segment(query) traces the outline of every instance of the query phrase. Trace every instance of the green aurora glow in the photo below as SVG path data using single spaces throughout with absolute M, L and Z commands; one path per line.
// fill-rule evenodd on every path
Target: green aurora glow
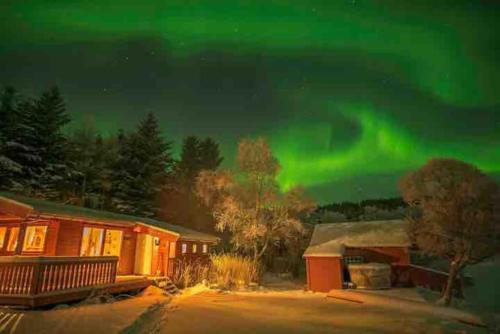
M 221 141 L 229 161 L 238 136 L 267 135 L 283 167 L 279 179 L 283 190 L 298 184 L 311 187 L 324 186 L 314 194 L 321 200 L 349 198 L 334 186 L 336 182 L 386 174 L 398 176 L 436 156 L 451 156 L 476 164 L 485 171 L 494 174 L 500 173 L 499 87 L 500 77 L 500 7 L 492 2 L 482 1 L 295 1 L 117 1 L 12 1 L 8 0 L 0 5 L 1 37 L 0 62 L 15 65 L 18 53 L 43 50 L 52 57 L 76 48 L 85 49 L 81 71 L 95 70 L 99 77 L 94 81 L 123 81 L 124 91 L 106 102 L 117 114 L 104 114 L 104 107 L 92 112 L 101 128 L 110 130 L 133 123 L 138 117 L 117 113 L 119 108 L 128 109 L 127 103 L 115 102 L 122 96 L 133 94 L 143 96 L 139 84 L 127 83 L 134 81 L 141 71 L 157 71 L 174 83 L 170 97 L 162 99 L 166 89 L 152 85 L 155 93 L 146 97 L 157 102 L 149 107 L 164 116 L 167 134 L 179 141 L 183 135 L 195 133 L 214 136 Z M 87 96 L 78 80 L 83 74 L 73 69 L 74 65 L 54 64 L 51 75 L 64 77 L 61 84 L 74 99 L 75 119 L 81 118 L 102 97 Z M 134 64 L 136 73 L 119 66 L 114 77 L 106 77 L 111 61 L 130 40 L 150 41 L 163 59 L 154 57 L 154 68 L 144 56 Z M 23 72 L 24 77 L 6 69 L 4 77 L 32 89 L 44 82 Z M 380 196 L 395 194 L 393 179 L 379 191 Z M 132 54 L 138 54 L 149 42 L 133 47 Z M 84 55 L 87 49 L 98 52 L 99 56 Z M 69 69 L 75 72 L 70 76 L 61 75 Z

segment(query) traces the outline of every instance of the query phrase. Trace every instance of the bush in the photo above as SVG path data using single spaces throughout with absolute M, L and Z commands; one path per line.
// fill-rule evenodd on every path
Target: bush
M 187 262 L 188 261 L 180 263 L 179 268 L 175 273 L 173 278 L 173 282 L 179 287 L 186 288 L 197 284 L 209 278 L 209 273 L 210 267 L 207 263 L 203 263 L 199 261 L 195 261 Z
M 257 281 L 260 275 L 260 265 L 256 265 L 253 260 L 247 257 L 227 254 L 223 254 L 221 255 L 212 255 L 211 260 L 212 264 L 210 276 L 212 282 L 216 283 L 220 288 L 229 289 L 244 287 L 248 287 L 251 282 Z

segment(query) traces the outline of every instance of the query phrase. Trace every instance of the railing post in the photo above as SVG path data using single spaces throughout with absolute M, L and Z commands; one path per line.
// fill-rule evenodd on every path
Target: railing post
M 111 275 L 112 275 L 109 283 L 115 283 L 116 279 L 117 268 L 118 262 L 114 260 L 112 261 L 111 262 L 112 266 Z
M 41 270 L 42 264 L 38 262 L 33 264 L 33 273 L 31 285 L 30 289 L 30 293 L 31 295 L 35 295 L 39 293 L 40 288 L 41 274 Z

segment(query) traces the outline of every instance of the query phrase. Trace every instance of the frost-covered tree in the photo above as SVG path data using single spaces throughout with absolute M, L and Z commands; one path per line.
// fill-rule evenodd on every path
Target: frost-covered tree
M 445 305 L 449 305 L 452 298 L 452 291 L 458 274 L 467 265 L 474 264 L 494 255 L 499 249 L 499 241 L 500 223 L 498 213 L 498 185 L 490 178 L 472 165 L 453 159 L 433 159 L 416 171 L 401 179 L 400 186 L 404 199 L 409 205 L 417 210 L 416 214 L 408 219 L 410 236 L 422 251 L 429 255 L 442 257 L 449 261 L 449 278 L 441 300 Z
M 254 261 L 259 261 L 272 244 L 287 240 L 304 233 L 304 229 L 299 218 L 300 214 L 311 211 L 314 206 L 313 202 L 305 198 L 303 192 L 300 188 L 295 188 L 283 194 L 279 191 L 276 180 L 280 166 L 266 141 L 262 137 L 255 140 L 245 139 L 239 143 L 237 158 L 238 174 L 234 174 L 226 171 L 203 171 L 198 178 L 196 187 L 198 196 L 211 208 L 219 231 L 229 231 L 231 235 L 231 242 L 235 248 L 253 256 Z

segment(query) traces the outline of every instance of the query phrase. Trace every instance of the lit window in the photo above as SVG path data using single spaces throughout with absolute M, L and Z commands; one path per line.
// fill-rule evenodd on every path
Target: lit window
M 104 230 L 99 228 L 84 227 L 82 239 L 80 256 L 100 256 L 102 248 Z
M 194 243 L 192 246 L 192 253 L 197 253 L 197 244 Z
M 106 256 L 120 256 L 122 240 L 122 231 L 118 230 L 106 230 L 105 240 L 104 247 L 103 255 Z
M 23 247 L 23 251 L 34 252 L 43 252 L 44 248 L 46 235 L 47 231 L 47 226 L 27 226 L 26 231 Z
M 0 250 L 3 249 L 5 239 L 7 228 L 5 227 L 0 227 Z
M 7 251 L 12 252 L 16 251 L 19 233 L 19 228 L 17 227 L 13 227 L 15 228 L 10 228 L 9 240 L 8 241 L 7 247 Z
M 169 258 L 175 258 L 176 247 L 176 243 L 174 242 L 170 242 L 169 247 Z
M 209 252 L 208 251 L 208 245 L 207 244 L 203 244 L 202 248 L 202 252 L 205 253 Z
M 182 243 L 182 247 L 181 250 L 182 254 L 188 253 L 187 252 L 187 245 L 186 243 Z

